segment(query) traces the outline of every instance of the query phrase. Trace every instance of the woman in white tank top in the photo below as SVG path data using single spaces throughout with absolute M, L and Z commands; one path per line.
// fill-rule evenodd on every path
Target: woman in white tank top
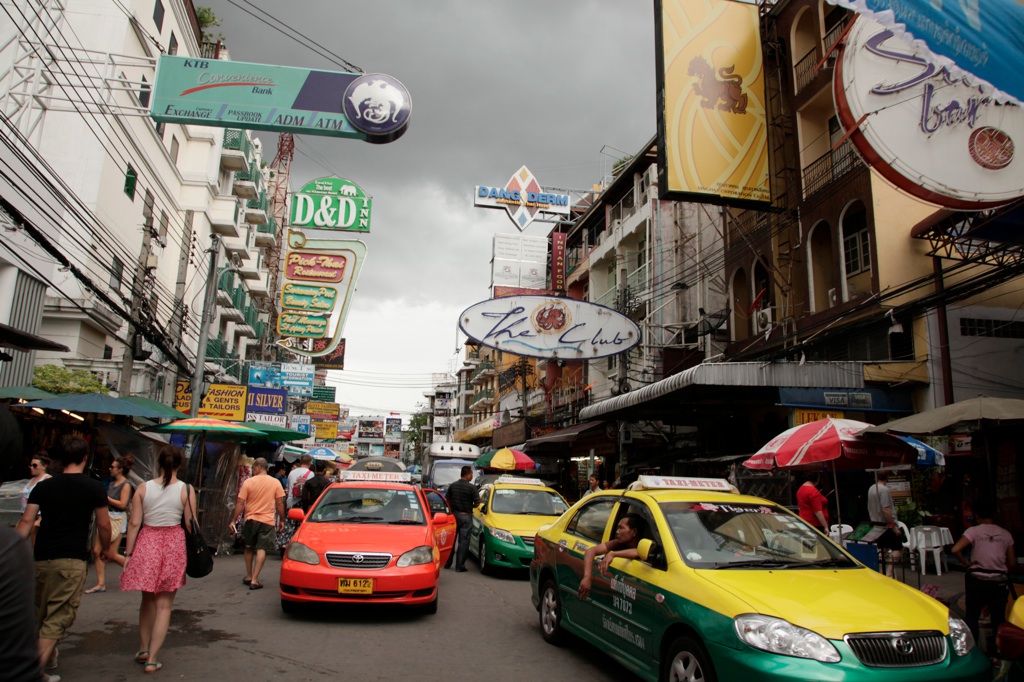
M 166 637 L 176 591 L 185 584 L 186 557 L 184 531 L 181 525 L 183 517 L 190 522 L 196 507 L 194 489 L 177 479 L 177 472 L 183 461 L 182 450 L 172 446 L 164 446 L 158 453 L 159 476 L 139 487 L 133 499 L 126 544 L 126 563 L 121 578 L 121 590 L 142 590 L 142 600 L 139 613 L 140 647 L 135 656 L 136 663 L 145 664 L 145 673 L 155 672 L 162 667 L 158 655 Z

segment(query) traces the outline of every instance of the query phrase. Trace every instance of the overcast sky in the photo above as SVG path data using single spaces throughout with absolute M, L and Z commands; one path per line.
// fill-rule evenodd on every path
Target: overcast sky
M 411 93 L 412 111 L 408 130 L 400 140 L 384 145 L 306 135 L 297 137 L 291 176 L 292 191 L 314 178 L 337 175 L 359 184 L 374 199 L 370 234 L 360 236 L 369 250 L 343 334 L 347 341 L 346 371 L 331 373 L 328 383 L 338 385 L 337 400 L 357 414 L 400 412 L 406 421 L 422 402 L 432 374 L 452 372 L 461 365 L 463 338 L 456 329 L 459 312 L 488 297 L 492 235 L 518 232 L 504 211 L 472 207 L 474 185 L 504 186 L 512 174 L 526 164 L 544 188 L 586 189 L 603 178 L 617 158 L 637 152 L 656 133 L 653 4 L 650 0 L 523 0 L 514 4 L 482 0 L 302 0 L 286 3 L 263 0 L 197 0 L 196 5 L 212 7 L 233 60 L 344 72 L 330 54 L 318 54 L 305 45 L 316 43 L 367 73 L 382 72 L 399 79 Z M 269 163 L 276 148 L 277 134 L 257 131 Z M 524 234 L 545 237 L 551 224 L 534 222 Z

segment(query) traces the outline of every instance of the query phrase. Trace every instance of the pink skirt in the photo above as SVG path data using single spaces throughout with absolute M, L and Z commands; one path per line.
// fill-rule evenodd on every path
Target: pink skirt
M 180 525 L 161 527 L 143 525 L 136 539 L 131 557 L 127 560 L 120 579 L 121 590 L 126 591 L 138 590 L 152 593 L 173 592 L 181 588 L 185 583 L 186 554 L 184 532 Z

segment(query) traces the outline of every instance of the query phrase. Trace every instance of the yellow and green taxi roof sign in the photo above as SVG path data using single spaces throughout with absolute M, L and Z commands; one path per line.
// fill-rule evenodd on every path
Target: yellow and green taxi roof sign
M 295 193 L 291 206 L 290 224 L 294 227 L 360 232 L 369 233 L 372 200 L 359 186 L 348 180 L 336 177 L 327 177 L 314 180 L 308 183 Z
M 160 55 L 151 99 L 150 116 L 158 122 L 188 124 L 360 139 L 373 143 L 387 143 L 399 138 L 406 131 L 411 111 L 411 97 L 402 83 L 388 75 L 322 71 L 290 67 L 168 55 Z

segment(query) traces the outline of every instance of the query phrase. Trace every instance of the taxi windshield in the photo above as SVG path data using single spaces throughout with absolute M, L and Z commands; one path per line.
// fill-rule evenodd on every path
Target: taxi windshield
M 494 513 L 551 516 L 560 516 L 568 507 L 560 496 L 549 490 L 534 490 L 499 488 L 494 491 L 493 501 L 491 509 Z
M 365 487 L 328 488 L 307 517 L 306 522 L 323 523 L 353 523 L 410 525 L 425 525 L 426 519 L 418 497 L 412 490 Z
M 667 502 L 660 505 L 681 555 L 688 566 L 695 568 L 725 569 L 736 568 L 752 569 L 809 568 L 856 568 L 857 564 L 817 533 L 800 518 L 776 506 L 735 503 Z

